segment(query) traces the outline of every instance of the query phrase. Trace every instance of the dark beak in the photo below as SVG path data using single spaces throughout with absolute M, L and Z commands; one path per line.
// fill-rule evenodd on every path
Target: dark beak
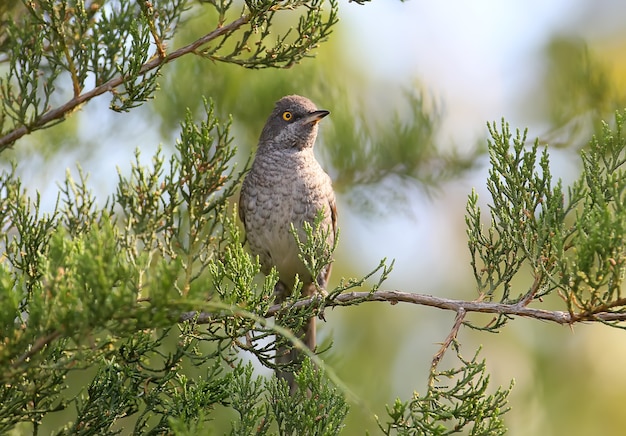
M 323 118 L 330 114 L 330 112 L 326 110 L 318 110 L 310 113 L 304 118 L 303 123 L 308 124 L 315 124 L 317 123 Z

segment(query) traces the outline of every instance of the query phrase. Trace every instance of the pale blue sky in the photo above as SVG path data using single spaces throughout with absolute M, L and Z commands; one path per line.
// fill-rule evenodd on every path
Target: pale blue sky
M 348 4 L 343 8 L 342 23 L 350 28 L 350 40 L 347 49 L 372 72 L 383 79 L 396 80 L 416 78 L 429 90 L 444 101 L 447 118 L 445 128 L 455 143 L 473 139 L 472 135 L 483 134 L 486 121 L 499 120 L 502 116 L 517 117 L 520 96 L 535 78 L 538 71 L 542 47 L 554 33 L 567 30 L 580 14 L 585 2 L 561 0 L 502 1 L 486 0 L 458 1 L 431 1 L 413 0 L 408 2 L 390 1 L 374 1 L 361 8 Z

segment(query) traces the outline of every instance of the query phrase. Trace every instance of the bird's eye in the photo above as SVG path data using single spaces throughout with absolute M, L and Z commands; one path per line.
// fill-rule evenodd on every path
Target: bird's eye
M 288 111 L 284 111 L 282 115 L 283 120 L 288 121 L 290 121 L 293 117 L 292 113 Z

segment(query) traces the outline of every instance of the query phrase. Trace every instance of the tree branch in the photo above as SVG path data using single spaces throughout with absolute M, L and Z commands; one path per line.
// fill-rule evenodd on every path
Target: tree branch
M 456 338 L 465 318 L 467 312 L 463 308 L 459 308 L 457 312 L 453 326 L 450 332 L 444 341 L 441 345 L 441 347 L 438 351 L 433 357 L 431 364 L 431 370 L 434 370 L 438 365 L 443 356 L 450 345 Z
M 23 125 L 11 131 L 0 138 L 0 152 L 9 147 L 20 138 L 30 132 L 38 129 L 53 121 L 60 120 L 67 114 L 71 112 L 84 103 L 95 97 L 110 91 L 124 83 L 126 77 L 118 76 L 101 85 L 96 87 L 89 91 L 76 96 L 64 104 L 43 114 L 40 118 L 36 120 L 29 126 Z M 226 25 L 219 27 L 195 41 L 173 52 L 165 57 L 156 56 L 141 67 L 139 74 L 143 75 L 150 71 L 170 62 L 186 54 L 193 53 L 200 47 L 208 42 L 237 29 L 248 22 L 250 19 L 250 15 L 246 14 Z
M 468 312 L 489 313 L 500 315 L 518 316 L 548 321 L 563 325 L 586 321 L 614 322 L 619 321 L 626 321 L 626 313 L 621 313 L 607 311 L 597 312 L 571 313 L 557 310 L 553 311 L 526 307 L 523 303 L 509 304 L 479 301 L 469 301 L 449 299 L 428 295 L 397 291 L 378 291 L 374 292 L 353 292 L 341 294 L 324 303 L 325 307 L 346 306 L 358 304 L 362 302 L 387 302 L 393 304 L 401 302 L 433 307 L 458 313 Z M 197 322 L 206 323 L 214 319 L 215 314 L 204 312 L 197 315 L 197 312 L 187 312 L 180 315 L 179 321 L 183 322 L 197 317 Z M 314 296 L 310 298 L 299 300 L 293 303 L 289 308 L 304 308 L 314 304 L 318 306 L 322 297 Z M 281 310 L 285 310 L 285 306 L 276 304 L 270 307 L 264 317 L 271 317 Z

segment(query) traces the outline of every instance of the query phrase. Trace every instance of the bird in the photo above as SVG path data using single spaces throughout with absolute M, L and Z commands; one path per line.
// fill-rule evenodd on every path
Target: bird
M 261 270 L 266 276 L 275 267 L 279 278 L 274 290 L 275 303 L 282 304 L 292 293 L 297 277 L 302 284 L 301 295 L 307 297 L 315 295 L 318 290 L 325 291 L 330 276 L 332 264 L 325 265 L 317 276 L 313 277 L 299 256 L 300 252 L 292 228 L 296 231 L 301 242 L 306 240 L 303 223 L 313 224 L 321 213 L 320 230 L 328 247 L 334 247 L 337 230 L 336 200 L 330 176 L 324 171 L 313 154 L 318 131 L 318 123 L 329 114 L 329 110 L 320 110 L 310 99 L 297 95 L 288 95 L 277 101 L 262 130 L 251 168 L 243 180 L 239 202 L 239 216 L 244 226 L 247 241 L 253 255 L 258 256 Z M 277 376 L 287 381 L 292 395 L 297 389 L 293 373 L 284 366 L 302 360 L 302 355 L 294 347 L 278 346 L 275 358 Z M 316 345 L 315 318 L 311 317 L 296 334 L 310 350 L 315 350 Z

